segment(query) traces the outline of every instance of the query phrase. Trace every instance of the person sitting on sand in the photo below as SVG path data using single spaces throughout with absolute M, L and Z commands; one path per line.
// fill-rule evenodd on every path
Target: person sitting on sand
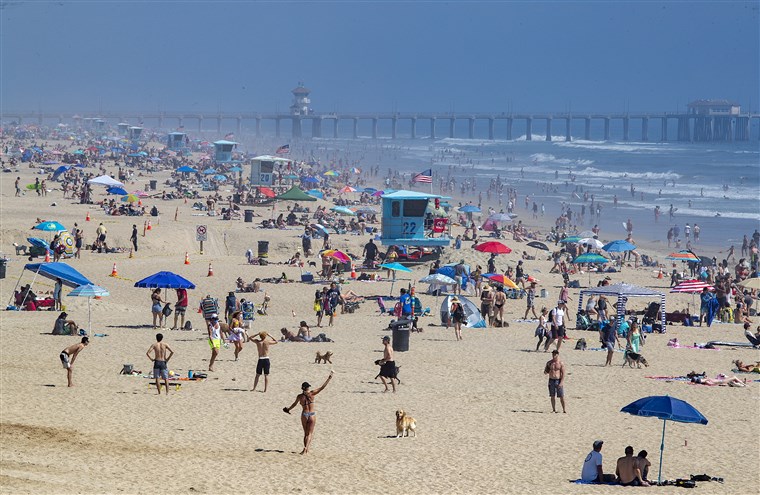
M 68 316 L 66 312 L 62 312 L 55 321 L 54 326 L 52 333 L 54 335 L 75 335 L 78 329 L 77 324 L 71 320 L 67 320 L 67 316 Z
M 300 336 L 293 333 L 286 328 L 282 328 L 281 331 L 282 336 L 281 341 L 286 342 L 304 342 L 305 340 Z
M 734 363 L 739 371 L 745 372 L 749 372 L 760 373 L 760 361 L 758 361 L 754 364 L 745 364 L 740 360 L 736 360 L 732 362 Z
M 298 335 L 302 340 L 309 343 L 312 339 L 310 332 L 310 328 L 306 322 L 302 320 L 300 323 Z
M 623 486 L 649 486 L 649 484 L 644 480 L 636 457 L 633 457 L 634 448 L 628 445 L 625 449 L 625 456 L 618 458 L 617 462 L 616 473 L 619 483 Z

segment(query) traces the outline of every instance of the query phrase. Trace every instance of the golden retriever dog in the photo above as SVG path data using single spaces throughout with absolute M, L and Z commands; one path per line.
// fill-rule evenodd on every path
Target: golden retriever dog
M 314 363 L 317 364 L 323 363 L 326 364 L 328 363 L 332 364 L 331 357 L 333 356 L 333 352 L 332 351 L 328 351 L 324 353 L 319 353 L 321 352 L 317 351 Z
M 403 436 L 409 436 L 410 430 L 416 438 L 416 422 L 414 418 L 406 414 L 403 410 L 400 409 L 396 411 L 396 429 L 397 433 L 396 438 L 399 438 Z

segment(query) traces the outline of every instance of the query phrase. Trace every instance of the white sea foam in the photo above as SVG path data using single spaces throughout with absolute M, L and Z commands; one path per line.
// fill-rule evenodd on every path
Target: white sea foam
M 583 169 L 572 171 L 575 175 L 583 177 L 592 177 L 616 179 L 645 179 L 670 180 L 681 179 L 681 175 L 670 171 L 666 172 L 614 172 L 602 170 L 592 167 L 587 167 Z

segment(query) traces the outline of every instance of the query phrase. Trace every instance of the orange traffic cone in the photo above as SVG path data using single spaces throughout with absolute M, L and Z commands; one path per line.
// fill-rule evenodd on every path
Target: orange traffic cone
M 657 276 L 658 279 L 662 279 L 663 278 L 663 274 L 661 269 L 660 269 Z
M 141 207 L 142 207 L 142 202 L 140 198 L 138 201 L 138 206 Z
M 184 263 L 185 265 L 189 265 L 190 264 L 189 255 L 187 251 L 185 254 L 185 258 Z
M 357 278 L 357 274 L 356 273 L 354 264 L 352 262 L 351 267 L 351 272 L 350 276 L 352 279 L 356 279 Z
M 88 211 L 86 215 L 85 221 L 89 222 L 90 220 L 91 222 L 89 211 Z
M 147 230 L 152 230 L 152 228 L 150 219 L 148 219 L 147 224 Z
M 117 266 L 116 268 L 116 263 L 114 263 L 112 269 L 112 273 L 109 275 L 112 277 L 118 277 Z
M 50 254 L 49 250 L 46 250 L 46 252 L 44 262 L 47 263 L 51 262 Z
M 213 272 L 212 264 L 210 263 L 209 262 L 208 274 L 207 272 L 207 277 L 212 277 L 214 275 Z

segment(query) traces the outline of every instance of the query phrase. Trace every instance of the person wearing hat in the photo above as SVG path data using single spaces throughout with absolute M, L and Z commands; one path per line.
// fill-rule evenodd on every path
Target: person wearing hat
M 257 335 L 258 339 L 251 337 L 248 340 L 254 342 L 257 348 L 258 358 L 256 369 L 256 374 L 253 387 L 250 391 L 255 391 L 259 380 L 262 374 L 264 375 L 264 385 L 263 392 L 267 392 L 268 382 L 268 378 L 270 371 L 269 349 L 271 345 L 278 344 L 277 340 L 265 331 L 262 331 Z
M 457 341 L 462 341 L 461 328 L 462 324 L 465 320 L 465 314 L 464 309 L 458 297 L 454 296 L 451 300 L 451 305 L 449 311 L 450 318 L 453 323 L 455 332 L 455 336 Z
M 601 440 L 597 440 L 593 442 L 593 449 L 587 456 L 584 461 L 582 469 L 581 480 L 589 482 L 600 483 L 605 482 L 605 477 L 603 471 L 603 458 L 601 452 L 604 442 Z
M 302 407 L 301 421 L 304 432 L 303 449 L 300 454 L 307 454 L 311 443 L 316 424 L 316 413 L 315 396 L 321 392 L 332 379 L 334 371 L 331 371 L 324 384 L 315 390 L 311 390 L 311 385 L 307 382 L 303 382 L 301 387 L 302 391 L 296 398 L 292 405 L 288 407 L 284 407 L 283 411 L 288 414 L 296 405 L 300 403 Z
M 213 367 L 221 346 L 221 328 L 219 322 L 219 318 L 217 313 L 213 313 L 207 322 L 208 342 L 211 349 L 211 355 L 209 363 L 209 371 L 213 372 L 214 371 Z
M 493 321 L 493 308 L 494 296 L 490 285 L 485 285 L 482 290 L 480 295 L 481 305 L 481 314 L 487 326 Z

